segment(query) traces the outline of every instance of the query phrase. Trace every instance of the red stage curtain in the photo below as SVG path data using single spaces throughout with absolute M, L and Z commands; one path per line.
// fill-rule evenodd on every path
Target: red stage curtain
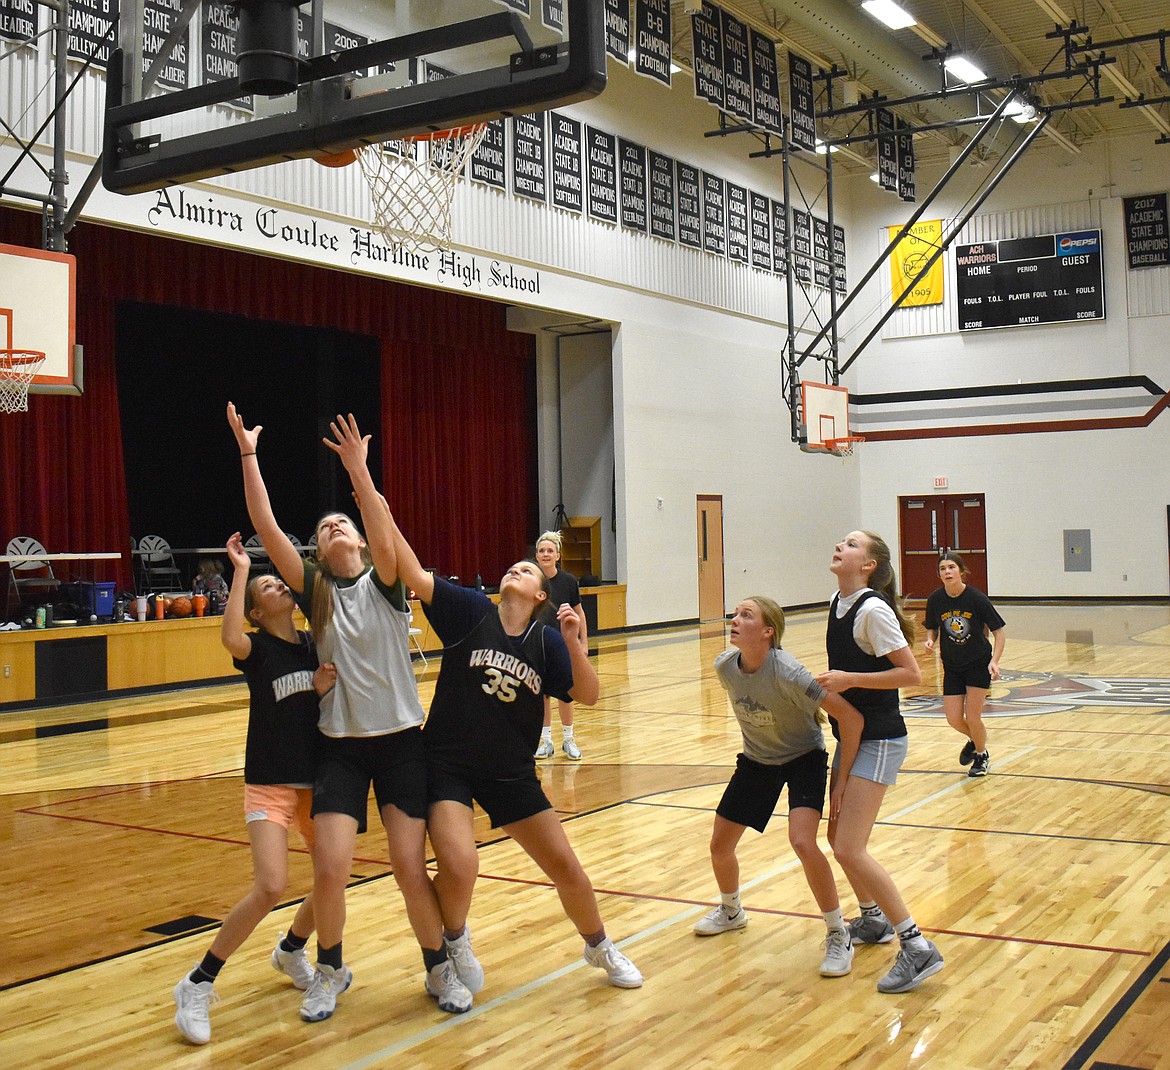
M 128 550 L 130 538 L 114 356 L 115 309 L 120 301 L 140 301 L 364 333 L 381 339 L 384 488 L 401 526 L 425 563 L 469 581 L 478 570 L 489 583 L 529 550 L 535 514 L 536 458 L 532 411 L 535 373 L 531 338 L 505 330 L 505 306 L 481 299 L 84 223 L 70 234 L 70 249 L 78 261 L 77 339 L 85 348 L 85 394 L 78 398 L 33 396 L 28 414 L 0 417 L 0 536 L 31 535 L 52 551 Z M 39 217 L 0 209 L 0 242 L 39 247 Z M 123 586 L 130 582 L 128 557 L 120 575 Z M 229 434 L 225 423 L 204 433 Z

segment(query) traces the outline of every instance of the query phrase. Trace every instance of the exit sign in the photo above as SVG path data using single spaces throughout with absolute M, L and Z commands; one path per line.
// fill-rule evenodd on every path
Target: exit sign
M 936 476 L 934 479 L 934 489 L 946 489 L 948 485 L 948 481 L 946 476 Z

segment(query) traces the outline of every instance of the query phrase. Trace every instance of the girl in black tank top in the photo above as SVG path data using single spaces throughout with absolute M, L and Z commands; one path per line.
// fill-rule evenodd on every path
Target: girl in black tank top
M 828 840 L 858 899 L 862 915 L 849 924 L 853 943 L 889 943 L 897 934 L 901 948 L 891 970 L 877 983 L 880 993 L 898 993 L 911 990 L 944 967 L 937 947 L 922 935 L 888 872 L 869 854 L 868 845 L 888 784 L 892 783 L 904 750 L 905 725 L 898 708 L 898 688 L 918 686 L 922 678 L 910 646 L 914 625 L 899 608 L 888 546 L 874 533 L 854 530 L 836 545 L 830 567 L 839 585 L 831 604 L 826 639 L 830 669 L 817 680 L 828 691 L 846 696 L 866 719 L 859 750 L 851 768 L 834 767 L 831 776 L 831 792 L 841 777 L 847 777 L 838 818 L 829 822 Z M 842 601 L 847 607 L 844 616 L 839 616 Z

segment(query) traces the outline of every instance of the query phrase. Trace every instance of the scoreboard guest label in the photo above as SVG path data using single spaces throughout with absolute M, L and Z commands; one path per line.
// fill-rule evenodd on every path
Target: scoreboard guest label
M 959 330 L 969 330 L 1086 320 L 1104 320 L 1105 310 L 1101 257 L 1101 231 L 1092 230 L 956 246 L 956 283 Z

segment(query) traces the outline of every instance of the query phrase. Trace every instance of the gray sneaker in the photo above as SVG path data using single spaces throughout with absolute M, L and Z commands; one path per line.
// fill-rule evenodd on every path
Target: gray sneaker
M 432 968 L 427 974 L 425 982 L 426 991 L 436 1000 L 440 1009 L 448 1013 L 463 1013 L 471 1009 L 473 1002 L 473 995 L 460 979 L 452 962 L 448 959 Z
M 927 978 L 943 969 L 944 961 L 936 946 L 931 941 L 926 941 L 927 945 L 925 950 L 916 951 L 904 948 L 899 953 L 892 968 L 877 984 L 878 992 L 890 994 L 903 993 L 914 989 Z
M 563 751 L 567 758 L 574 761 L 580 761 L 582 758 L 582 751 L 574 739 L 570 738 L 563 741 Z
M 695 933 L 701 936 L 708 936 L 730 931 L 740 930 L 746 927 L 748 923 L 748 916 L 742 907 L 732 914 L 725 905 L 720 904 L 709 912 L 695 924 L 693 928 Z
M 534 755 L 535 758 L 540 759 L 552 758 L 555 753 L 555 749 L 551 739 L 542 738 Z
M 990 768 L 989 756 L 988 752 L 984 752 L 975 754 L 972 765 L 968 773 L 968 778 L 978 778 L 987 776 Z
M 208 1043 L 211 1035 L 209 1013 L 211 1004 L 219 1000 L 211 982 L 194 983 L 186 975 L 176 986 L 173 993 L 176 1006 L 175 1024 L 186 1040 L 195 1045 L 202 1045 Z
M 334 1012 L 337 998 L 349 988 L 353 979 L 350 967 L 343 965 L 337 969 L 323 964 L 318 964 L 312 981 L 305 993 L 300 1012 L 301 1019 L 308 1022 L 321 1021 L 331 1017 Z
M 830 929 L 822 945 L 825 950 L 825 956 L 819 971 L 822 976 L 829 977 L 845 976 L 851 972 L 854 952 L 847 930 Z
M 454 939 L 443 937 L 449 960 L 453 966 L 459 980 L 473 996 L 479 993 L 484 985 L 484 972 L 482 967 L 474 953 L 471 942 L 471 930 L 466 925 L 462 935 Z
M 617 987 L 631 989 L 641 987 L 643 983 L 643 977 L 633 962 L 619 950 L 608 936 L 598 946 L 592 947 L 586 944 L 584 950 L 585 961 L 591 966 L 602 969 L 606 972 L 608 983 Z
M 297 989 L 304 991 L 308 989 L 315 977 L 315 969 L 308 959 L 304 948 L 291 951 L 284 951 L 281 947 L 285 934 L 281 933 L 271 956 L 271 962 L 274 969 L 290 978 Z
M 887 944 L 895 938 L 895 929 L 884 915 L 872 916 L 864 914 L 848 922 L 851 944 Z

